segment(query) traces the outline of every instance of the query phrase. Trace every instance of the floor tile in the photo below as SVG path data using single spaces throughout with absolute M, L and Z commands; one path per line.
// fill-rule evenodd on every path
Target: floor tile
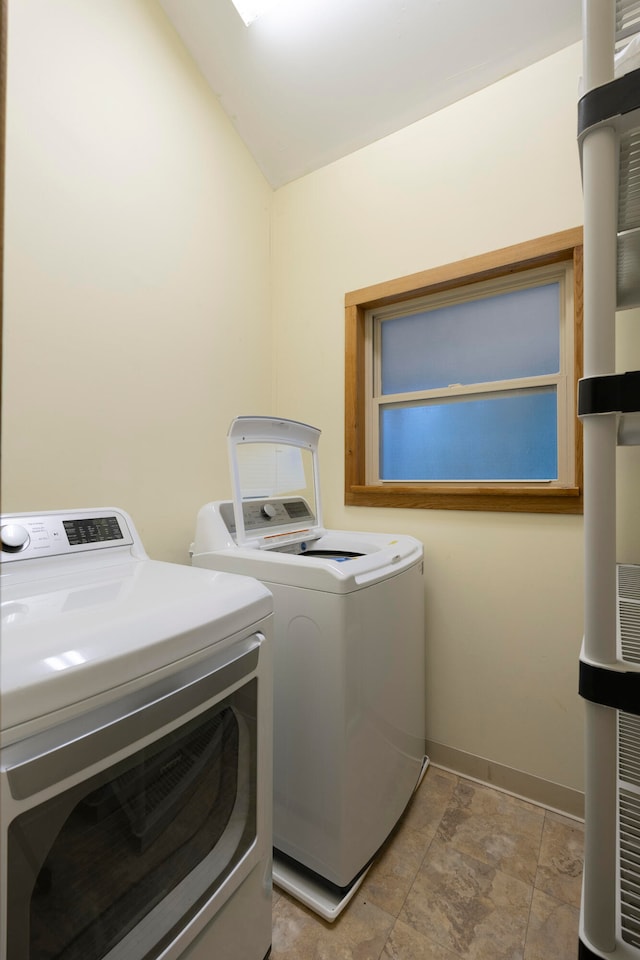
M 429 767 L 423 780 L 391 838 L 384 846 L 365 879 L 362 890 L 369 900 L 393 916 L 397 917 L 424 857 L 450 801 L 458 779 L 455 775 Z
M 582 823 L 431 766 L 411 804 L 353 900 L 333 925 L 326 922 L 279 889 L 273 889 L 273 960 L 552 960 L 575 960 L 577 952 L 584 832 Z
M 425 845 L 420 834 L 415 831 L 406 830 L 397 833 L 391 842 L 384 848 L 367 875 L 361 889 L 362 894 L 368 901 L 373 903 L 394 917 L 398 916 L 424 857 L 425 853 Z
M 534 890 L 525 948 L 524 960 L 548 960 L 552 957 L 556 960 L 576 960 L 578 949 L 579 927 L 579 909 L 550 896 L 539 890 Z
M 458 850 L 482 861 L 524 882 L 533 885 L 535 879 L 544 821 L 544 810 L 532 804 L 468 780 L 460 779 L 438 829 L 438 839 L 451 844 Z
M 393 918 L 373 904 L 363 900 L 356 895 L 347 908 L 333 924 L 326 922 L 289 898 L 286 894 L 282 894 L 273 911 L 273 924 L 271 960 L 379 960 L 394 922 Z
M 533 889 L 530 885 L 458 850 L 438 837 L 431 845 L 401 912 L 400 919 L 430 940 L 469 960 L 522 960 L 526 930 Z
M 383 952 L 381 960 L 460 960 L 460 955 L 449 950 L 429 940 L 420 933 L 416 929 L 401 921 L 397 921 L 392 930 Z
M 459 781 L 456 775 L 432 766 L 427 769 L 422 782 L 414 795 L 403 818 L 402 826 L 407 829 L 416 831 L 421 834 L 426 843 L 430 842 L 434 835 L 450 802 Z
M 535 880 L 535 887 L 556 898 L 576 907 L 580 907 L 582 880 L 584 841 L 584 828 L 581 823 L 558 815 L 547 813 L 543 830 L 538 867 Z

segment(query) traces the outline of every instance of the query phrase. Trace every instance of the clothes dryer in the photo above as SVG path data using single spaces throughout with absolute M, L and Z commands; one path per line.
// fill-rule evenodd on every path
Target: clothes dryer
M 330 921 L 335 919 L 355 892 L 381 845 L 396 825 L 426 769 L 425 742 L 425 641 L 422 543 L 410 536 L 328 530 L 322 526 L 317 449 L 320 431 L 300 422 L 260 417 L 241 417 L 232 422 L 228 442 L 235 499 L 208 503 L 199 512 L 191 551 L 193 565 L 248 575 L 262 581 L 274 595 L 274 881 Z
M 264 960 L 271 946 L 272 665 L 271 651 L 272 599 L 264 585 L 248 578 L 151 560 L 146 554 L 129 515 L 111 508 L 2 516 L 0 538 L 2 604 L 0 778 L 0 960 L 209 960 Z

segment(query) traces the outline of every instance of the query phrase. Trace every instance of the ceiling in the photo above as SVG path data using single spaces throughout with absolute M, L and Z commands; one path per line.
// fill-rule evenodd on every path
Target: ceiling
M 276 188 L 357 150 L 574 43 L 581 39 L 581 0 L 341 0 L 282 0 L 277 8 L 246 27 L 229 0 L 159 0 L 164 9 L 268 181 Z

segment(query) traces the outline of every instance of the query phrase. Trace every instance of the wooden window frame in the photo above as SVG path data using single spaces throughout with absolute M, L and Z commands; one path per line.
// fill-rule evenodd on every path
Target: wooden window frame
M 367 311 L 488 280 L 507 276 L 551 264 L 571 261 L 573 266 L 574 340 L 574 399 L 577 395 L 577 384 L 582 374 L 583 265 L 582 231 L 579 227 L 348 293 L 345 297 L 345 505 L 355 506 L 568 514 L 580 514 L 583 510 L 583 458 L 582 427 L 575 410 L 574 486 L 561 487 L 532 483 L 451 482 L 367 483 L 366 462 L 366 416 L 367 396 L 366 317 Z

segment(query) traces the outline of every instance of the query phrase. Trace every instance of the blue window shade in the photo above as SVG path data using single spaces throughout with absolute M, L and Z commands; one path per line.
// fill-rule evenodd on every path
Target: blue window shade
M 450 385 L 480 383 L 558 373 L 560 363 L 560 283 L 546 284 L 382 321 L 381 326 L 382 394 L 391 394 L 443 388 Z
M 557 400 L 554 386 L 484 398 L 454 402 L 382 408 L 380 416 L 380 479 L 385 480 L 422 481 L 557 480 Z

